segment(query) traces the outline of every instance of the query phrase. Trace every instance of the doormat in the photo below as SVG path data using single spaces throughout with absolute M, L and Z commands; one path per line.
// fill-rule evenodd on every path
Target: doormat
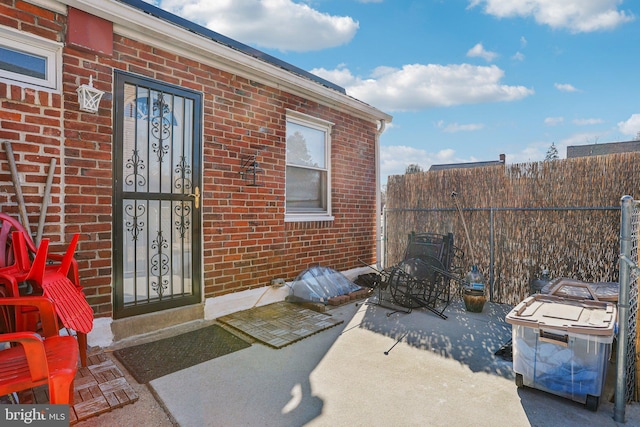
M 303 339 L 309 336 L 342 323 L 344 320 L 337 320 L 328 315 L 311 310 L 289 302 L 279 302 L 238 312 L 218 318 L 217 321 L 232 327 L 266 345 L 278 349 Z
M 251 345 L 218 325 L 212 325 L 207 327 L 164 339 L 113 351 L 115 355 L 137 381 L 142 384 L 147 383 L 152 380 L 195 365 L 251 346 Z

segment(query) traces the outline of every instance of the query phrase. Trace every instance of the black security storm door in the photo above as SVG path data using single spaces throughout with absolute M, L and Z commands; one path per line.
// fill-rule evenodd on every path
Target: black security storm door
M 201 94 L 125 73 L 116 73 L 114 93 L 114 216 L 114 318 L 118 318 L 157 311 L 200 302 L 201 298 L 200 178 L 201 166 Z

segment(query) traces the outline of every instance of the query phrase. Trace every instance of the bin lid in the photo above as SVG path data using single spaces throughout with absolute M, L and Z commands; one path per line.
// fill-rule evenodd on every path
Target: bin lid
M 552 280 L 541 289 L 541 294 L 551 294 L 552 290 L 556 289 L 554 295 L 568 298 L 581 299 L 593 299 L 592 295 L 585 285 L 588 285 L 595 295 L 598 300 L 603 301 L 617 302 L 619 294 L 619 283 L 615 282 L 597 282 L 593 283 L 583 282 L 572 278 L 560 277 Z
M 604 335 L 609 336 L 613 335 L 617 312 L 615 304 L 608 302 L 584 300 L 573 300 L 552 295 L 536 294 L 525 299 L 511 310 L 506 317 L 507 323 L 535 328 L 551 329 L 589 335 Z

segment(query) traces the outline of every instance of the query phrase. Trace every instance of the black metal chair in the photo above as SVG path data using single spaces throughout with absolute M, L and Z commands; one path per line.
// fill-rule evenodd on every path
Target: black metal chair
M 448 318 L 444 313 L 451 300 L 451 280 L 462 281 L 460 262 L 465 254 L 454 246 L 454 238 L 452 232 L 445 235 L 431 233 L 410 233 L 409 241 L 402 261 L 388 270 L 387 284 L 393 301 L 400 306 L 408 309 L 407 313 L 413 309 L 423 307 L 428 309 L 444 319 Z

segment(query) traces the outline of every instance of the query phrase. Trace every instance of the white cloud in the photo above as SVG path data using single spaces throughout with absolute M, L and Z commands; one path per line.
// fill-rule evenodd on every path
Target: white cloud
M 554 126 L 560 124 L 564 122 L 564 117 L 548 117 L 544 119 L 544 121 L 545 125 L 550 126 Z
M 553 143 L 558 151 L 559 158 L 566 158 L 567 147 L 571 145 L 580 145 L 597 143 L 605 135 L 600 132 L 583 132 L 569 135 L 568 137 L 558 140 L 538 141 L 530 143 L 519 152 L 511 153 L 506 154 L 508 163 L 517 163 L 536 162 L 543 161 L 550 146 Z
M 452 123 L 446 124 L 442 121 L 439 121 L 437 125 L 443 132 L 452 133 L 473 131 L 480 130 L 484 128 L 484 124 L 464 124 Z
M 593 144 L 597 143 L 602 137 L 606 135 L 601 132 L 582 132 L 573 134 L 561 140 L 560 143 L 556 142 L 556 146 L 558 147 L 558 151 L 560 151 L 560 146 L 565 147 L 565 154 L 566 152 L 566 147 L 570 145 L 576 145 Z
M 593 118 L 589 118 L 587 119 L 576 119 L 572 120 L 572 123 L 576 125 L 581 126 L 591 125 L 600 124 L 604 122 L 602 119 Z
M 358 84 L 361 80 L 352 74 L 350 70 L 343 65 L 340 65 L 339 67 L 332 70 L 328 70 L 321 68 L 312 69 L 311 73 L 315 74 L 336 84 L 340 86 L 345 87 Z
M 521 86 L 512 86 L 499 84 L 505 73 L 496 66 L 476 66 L 468 64 L 453 65 L 421 64 L 404 65 L 401 69 L 386 67 L 378 67 L 368 79 L 355 76 L 346 68 L 327 70 L 323 68 L 310 70 L 315 74 L 344 87 L 349 95 L 366 102 L 380 109 L 388 111 L 413 111 L 437 107 L 494 102 L 519 100 L 533 94 L 534 90 Z
M 386 146 L 382 145 L 380 150 L 381 164 L 381 184 L 386 185 L 388 176 L 393 175 L 401 175 L 405 173 L 406 167 L 412 164 L 418 164 L 425 172 L 434 164 L 442 164 L 479 161 L 473 157 L 469 158 L 461 158 L 457 156 L 455 150 L 449 148 L 440 150 L 436 152 L 429 152 L 425 150 L 407 146 Z
M 472 156 L 467 158 L 457 156 L 455 150 L 449 148 L 433 153 L 411 147 L 401 146 L 381 146 L 381 171 L 383 178 L 382 184 L 386 184 L 387 176 L 392 175 L 401 175 L 405 173 L 406 167 L 410 164 L 418 164 L 426 171 L 434 164 L 462 163 L 491 160 L 487 158 L 478 159 Z M 543 161 L 550 146 L 554 143 L 560 159 L 566 158 L 566 151 L 568 146 L 589 144 L 593 144 L 606 138 L 606 133 L 598 132 L 582 132 L 573 134 L 559 140 L 535 141 L 528 144 L 518 152 L 506 152 L 506 160 L 508 164 L 535 162 Z M 635 120 L 640 124 L 640 113 Z
M 522 53 L 518 51 L 512 56 L 512 60 L 513 59 L 517 61 L 524 61 L 525 57 L 526 56 Z
M 386 184 L 386 177 L 390 175 L 400 175 L 404 174 L 408 165 L 413 164 L 418 164 L 426 171 L 433 162 L 433 156 L 424 150 L 406 146 L 381 146 L 380 151 L 380 169 L 382 180 L 382 184 Z
M 487 158 L 478 159 L 473 156 L 465 158 L 456 155 L 455 150 L 448 148 L 434 153 L 423 150 L 405 146 L 381 146 L 381 169 L 382 183 L 386 184 L 388 175 L 404 175 L 407 165 L 418 164 L 426 171 L 434 164 L 462 163 L 491 160 Z M 593 144 L 607 136 L 600 132 L 583 132 L 573 134 L 559 140 L 535 141 L 528 144 L 518 152 L 506 152 L 506 160 L 508 164 L 535 162 L 543 161 L 550 146 L 554 144 L 558 151 L 559 158 L 566 158 L 567 146 L 573 145 Z
M 631 135 L 635 137 L 640 133 L 640 114 L 632 114 L 630 118 L 624 121 L 618 123 L 618 128 L 621 133 L 625 135 Z
M 435 156 L 435 158 L 438 162 L 439 164 L 442 163 L 453 163 L 455 159 L 455 150 L 451 149 L 445 149 L 438 151 Z
M 478 43 L 468 51 L 466 55 L 469 57 L 479 57 L 483 59 L 488 62 L 492 62 L 498 55 L 497 53 L 485 50 L 482 43 Z
M 558 90 L 564 92 L 578 92 L 578 88 L 577 90 L 573 85 L 569 84 L 564 84 L 554 83 L 554 87 Z
M 313 51 L 347 44 L 354 36 L 360 24 L 349 16 L 335 16 L 320 12 L 307 5 L 289 0 L 221 0 L 217 1 L 203 0 L 160 0 L 154 2 L 161 8 L 231 38 L 247 44 L 253 44 L 259 47 L 277 49 L 283 51 Z
M 482 5 L 485 13 L 501 18 L 524 17 L 533 17 L 537 23 L 556 29 L 566 29 L 575 33 L 609 30 L 625 23 L 633 21 L 635 17 L 632 13 L 618 10 L 618 5 L 622 2 L 618 0 L 490 0 L 470 0 L 469 8 Z
M 545 157 L 547 151 L 551 145 L 551 142 L 543 141 L 545 142 L 534 142 L 529 144 L 519 152 L 510 153 L 506 153 L 506 160 L 508 164 L 523 163 L 542 161 Z M 562 157 L 563 152 L 558 148 L 559 156 Z M 556 148 L 558 145 L 556 142 Z

